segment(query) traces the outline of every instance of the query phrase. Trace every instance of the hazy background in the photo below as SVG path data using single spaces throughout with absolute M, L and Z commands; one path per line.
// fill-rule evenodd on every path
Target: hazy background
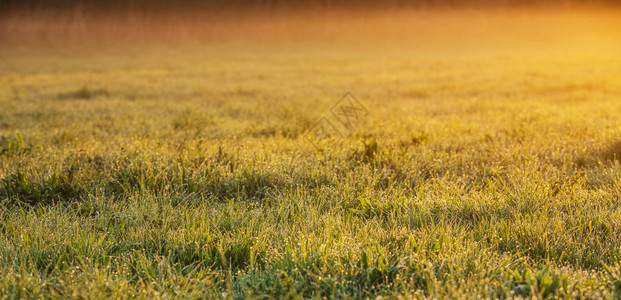
M 391 40 L 403 45 L 441 42 L 458 43 L 461 49 L 473 41 L 478 49 L 491 42 L 496 46 L 506 45 L 507 39 L 511 40 L 511 48 L 522 48 L 533 40 L 551 42 L 577 37 L 587 30 L 590 39 L 618 30 L 618 13 L 621 0 L 594 0 L 590 1 L 556 0 L 539 1 L 527 0 L 503 0 L 497 1 L 475 0 L 466 1 L 446 0 L 395 0 L 389 1 L 345 0 L 301 1 L 263 0 L 209 1 L 187 0 L 178 1 L 146 0 L 81 1 L 73 0 L 46 1 L 40 0 L 5 0 L 0 3 L 0 40 L 6 48 L 12 45 L 34 45 L 38 47 L 59 48 L 75 45 L 100 47 L 107 44 L 135 45 L 148 41 L 168 45 L 174 43 L 211 45 L 222 42 L 260 42 L 264 44 L 318 42 L 341 43 L 371 43 L 374 48 Z
M 64 0 L 53 1 L 45 0 L 4 0 L 3 5 L 3 12 L 7 13 L 13 10 L 70 10 L 78 8 L 100 12 L 105 11 L 132 11 L 149 12 L 192 11 L 203 9 L 209 10 L 216 9 L 265 9 L 270 10 L 286 8 L 327 9 L 339 7 L 344 8 L 358 8 L 362 7 L 381 8 L 426 7 L 459 7 L 504 6 L 545 5 L 553 6 L 592 3 L 597 4 L 620 4 L 619 0 L 588 0 L 584 1 L 574 0 L 466 0 L 389 0 L 383 1 L 361 0 L 302 0 L 298 1 L 282 0 L 210 0 L 206 1 L 196 0 L 181 0 L 177 1 L 157 0 L 112 0 L 108 1 L 98 0 L 94 1 Z

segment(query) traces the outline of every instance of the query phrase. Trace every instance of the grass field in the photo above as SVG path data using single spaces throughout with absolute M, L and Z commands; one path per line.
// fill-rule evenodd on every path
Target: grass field
M 542 9 L 448 10 L 343 13 L 171 19 L 139 18 L 117 22 L 78 15 L 65 20 L 25 15 L 4 17 L 0 23 L 3 45 L 0 51 L 0 298 L 221 298 L 349 297 L 460 298 L 504 297 L 621 298 L 621 88 L 621 11 L 617 9 Z M 347 131 L 329 110 L 349 91 L 365 109 Z M 319 120 L 329 120 L 342 134 L 324 136 L 315 134 Z

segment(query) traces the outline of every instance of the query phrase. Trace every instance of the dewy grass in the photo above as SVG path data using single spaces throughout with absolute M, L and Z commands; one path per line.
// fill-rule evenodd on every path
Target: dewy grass
M 206 30 L 224 31 L 215 37 L 197 35 L 193 27 L 181 27 L 189 41 L 177 43 L 168 31 L 169 44 L 111 44 L 100 49 L 75 46 L 76 56 L 47 45 L 27 53 L 9 45 L 0 50 L 12 64 L 13 71 L 1 75 L 0 112 L 0 298 L 378 298 L 621 298 L 621 176 L 619 136 L 621 132 L 621 71 L 618 55 L 618 18 L 610 12 L 524 13 L 508 11 L 489 15 L 484 22 L 476 12 L 427 11 L 381 16 L 329 15 L 319 21 L 309 18 L 245 20 L 237 27 L 220 19 Z M 307 142 L 308 133 L 324 133 L 315 128 L 323 117 L 339 132 L 315 147 Z M 349 91 L 357 101 L 335 115 L 331 110 Z M 341 113 L 359 111 L 367 111 L 354 124 Z M 327 35 L 323 24 L 334 24 L 334 35 Z M 263 28 L 277 36 L 262 36 Z M 334 39 L 347 36 L 345 45 Z M 251 36 L 258 40 L 234 39 Z

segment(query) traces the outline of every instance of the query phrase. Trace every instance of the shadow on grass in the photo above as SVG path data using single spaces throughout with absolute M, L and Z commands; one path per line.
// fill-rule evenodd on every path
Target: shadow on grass
M 617 140 L 610 142 L 606 145 L 599 148 L 592 149 L 584 153 L 577 155 L 574 159 L 575 164 L 580 168 L 592 168 L 596 167 L 601 164 L 607 164 L 621 161 L 621 140 Z
M 45 204 L 50 204 L 61 201 L 71 201 L 79 199 L 80 195 L 85 191 L 77 180 L 75 166 L 58 173 L 54 173 L 47 178 L 39 178 L 33 175 L 18 171 L 4 178 L 0 182 L 0 194 L 5 199 L 2 205 L 22 205 L 31 206 Z
M 85 86 L 78 89 L 57 94 L 56 98 L 60 100 L 87 100 L 99 97 L 106 97 L 110 95 L 109 91 L 105 89 L 93 89 Z

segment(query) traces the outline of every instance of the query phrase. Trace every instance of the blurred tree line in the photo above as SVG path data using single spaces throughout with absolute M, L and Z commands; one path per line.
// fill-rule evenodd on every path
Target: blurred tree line
M 417 6 L 445 6 L 449 7 L 479 5 L 493 5 L 497 6 L 510 5 L 547 4 L 551 5 L 581 3 L 621 4 L 621 0 L 385 0 L 381 1 L 373 0 L 93 0 L 89 1 L 81 0 L 0 0 L 0 11 L 5 13 L 17 10 L 43 10 L 47 11 L 52 10 L 64 11 L 69 10 L 78 10 L 99 12 L 103 11 L 118 12 L 150 12 L 193 11 L 204 9 L 248 9 L 269 10 L 293 8 L 303 8 L 328 9 L 342 7 L 382 7 L 393 8 Z

